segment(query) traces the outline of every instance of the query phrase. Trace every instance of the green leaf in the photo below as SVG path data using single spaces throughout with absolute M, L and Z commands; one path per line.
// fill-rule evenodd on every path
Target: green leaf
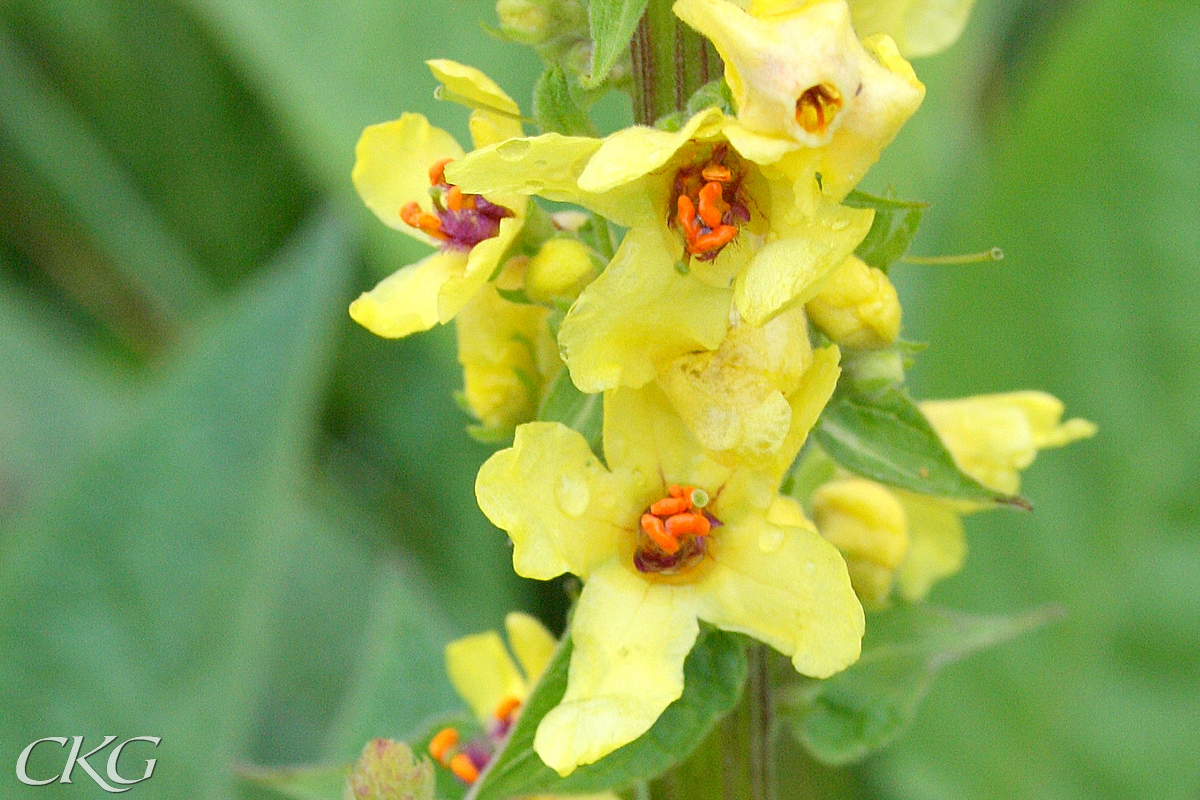
M 723 77 L 701 85 L 691 96 L 686 103 L 686 113 L 688 117 L 692 116 L 710 107 L 717 107 L 730 116 L 734 115 L 732 93 Z
M 604 81 L 615 64 L 627 51 L 635 29 L 648 4 L 648 0 L 591 0 L 589 4 L 589 19 L 591 35 L 594 45 L 591 64 L 591 74 L 581 79 L 585 88 L 595 88 Z
M 1063 615 L 1057 606 L 1007 616 L 978 616 L 925 605 L 903 605 L 868 616 L 861 659 L 845 671 L 824 681 L 808 680 L 785 692 L 780 713 L 788 720 L 796 737 L 822 762 L 838 765 L 856 761 L 896 739 L 913 720 L 919 705 L 939 671 L 946 665 L 1035 629 Z
M 273 643 L 268 620 L 281 594 L 283 565 L 299 533 L 287 515 L 287 491 L 305 473 L 301 464 L 343 300 L 342 282 L 350 263 L 341 225 L 326 217 L 286 250 L 269 276 L 238 295 L 130 405 L 129 417 L 88 448 L 55 487 L 5 529 L 0 556 L 0 745 L 15 752 L 49 728 L 79 732 L 134 731 L 162 737 L 154 792 L 161 796 L 214 800 L 231 796 L 229 764 L 250 746 L 253 709 Z M 48 798 L 70 794 L 47 788 Z
M 578 390 L 571 380 L 568 370 L 564 367 L 555 378 L 539 410 L 537 420 L 559 422 L 579 432 L 585 437 L 594 453 L 600 454 L 602 447 L 603 397 L 602 393 L 586 394 Z
M 533 89 L 533 108 L 535 120 L 544 132 L 553 132 L 573 136 L 599 136 L 598 131 L 577 101 L 565 72 L 559 65 L 551 65 L 542 73 Z
M 299 767 L 246 767 L 238 770 L 239 777 L 247 783 L 270 791 L 272 795 L 289 800 L 342 800 L 346 778 L 353 764 L 348 763 L 338 765 Z
M 856 255 L 869 265 L 887 272 L 891 264 L 905 255 L 919 227 L 924 210 L 928 207 L 927 203 L 904 201 L 873 195 L 859 191 L 852 191 L 843 202 L 848 206 L 856 208 L 873 208 L 876 213 L 870 230 L 856 250 Z
M 933 496 L 1006 505 L 1028 510 L 1030 506 L 1023 498 L 999 493 L 987 488 L 961 470 L 921 411 L 901 387 L 890 384 L 878 388 L 859 385 L 843 378 L 839 390 L 823 412 L 814 430 L 815 440 L 838 464 L 856 474 L 890 485 Z
M 738 636 L 705 627 L 685 663 L 685 687 L 682 697 L 669 706 L 650 730 L 640 738 L 595 763 L 581 767 L 564 779 L 544 764 L 532 748 L 538 724 L 548 711 L 558 705 L 565 691 L 571 648 L 570 638 L 565 639 L 526 704 L 503 749 L 467 795 L 468 800 L 498 800 L 532 794 L 581 794 L 621 788 L 658 776 L 690 754 L 702 742 L 718 720 L 738 704 L 746 676 L 746 659 Z

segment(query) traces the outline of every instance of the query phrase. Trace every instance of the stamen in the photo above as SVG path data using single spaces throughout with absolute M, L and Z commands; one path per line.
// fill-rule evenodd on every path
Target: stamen
M 441 224 L 438 217 L 422 210 L 416 201 L 411 201 L 400 210 L 400 218 L 407 224 L 437 238 L 444 240 L 449 238 L 447 234 L 441 230 Z
M 479 770 L 468 756 L 464 753 L 459 753 L 452 758 L 450 762 L 449 767 L 456 776 L 465 783 L 469 785 L 474 783 L 479 777 Z
M 720 225 L 709 233 L 697 236 L 689 249 L 696 255 L 701 255 L 720 249 L 733 240 L 737 233 L 736 227 L 729 225 Z
M 732 180 L 732 172 L 725 166 L 721 164 L 709 164 L 700 172 L 705 181 L 726 183 Z
M 677 553 L 680 547 L 679 541 L 669 534 L 662 519 L 647 512 L 641 516 L 641 528 L 655 543 L 662 551 L 669 555 Z
M 805 90 L 797 100 L 795 114 L 797 121 L 804 130 L 813 134 L 824 134 L 843 105 L 842 93 L 830 83 L 821 83 Z
M 667 492 L 669 497 L 677 497 L 675 498 L 683 497 L 692 491 L 692 487 L 680 487 L 682 486 L 672 484 L 667 487 Z
M 699 192 L 697 211 L 699 216 L 706 226 L 711 229 L 715 229 L 722 224 L 723 216 L 730 208 L 729 204 L 724 201 L 723 194 L 724 188 L 719 182 L 710 181 Z
M 494 718 L 500 721 L 507 721 L 511 716 L 521 705 L 521 700 L 513 696 L 508 696 L 501 700 L 493 712 Z
M 429 741 L 428 752 L 440 763 L 444 766 L 449 766 L 447 757 L 451 750 L 457 747 L 459 740 L 459 733 L 455 728 L 449 727 L 441 730 Z
M 689 536 L 706 536 L 709 532 L 711 526 L 706 517 L 701 514 L 691 513 L 680 513 L 667 518 L 665 525 L 666 532 L 674 538 L 679 539 Z
M 696 208 L 691 198 L 686 195 L 680 195 L 677 202 L 677 221 L 683 232 L 690 249 L 690 243 L 701 234 L 701 227 L 697 218 Z
M 463 209 L 464 205 L 464 195 L 460 188 L 455 184 L 445 193 L 445 203 L 448 210 L 453 211 L 459 211 Z
M 689 510 L 687 499 L 683 498 L 668 497 L 658 501 L 650 506 L 650 513 L 657 516 L 664 517 L 669 517 Z
M 430 184 L 433 186 L 446 185 L 444 174 L 444 168 L 454 160 L 451 158 L 444 158 L 434 163 L 429 169 L 429 173 Z

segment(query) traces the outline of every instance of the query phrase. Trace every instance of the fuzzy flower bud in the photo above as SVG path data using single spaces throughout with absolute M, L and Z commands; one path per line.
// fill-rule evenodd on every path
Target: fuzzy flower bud
M 844 347 L 860 349 L 874 349 L 888 346 L 895 342 L 899 334 L 901 319 L 901 309 L 897 293 L 886 274 L 855 257 L 850 257 L 836 270 L 814 298 L 805 305 L 813 323 L 836 343 Z
M 588 19 L 586 6 L 578 0 L 497 0 L 496 11 L 503 34 L 511 40 L 536 48 L 552 45 L 563 40 L 573 40 L 588 37 Z
M 360 758 L 347 778 L 343 794 L 344 800 L 434 800 L 435 782 L 432 764 L 428 759 L 417 760 L 409 746 L 404 743 L 377 737 L 366 745 Z
M 525 292 L 530 299 L 540 303 L 549 302 L 556 299 L 573 301 L 588 283 L 595 278 L 597 271 L 586 246 L 575 239 L 560 238 L 547 240 L 528 265 L 524 284 Z

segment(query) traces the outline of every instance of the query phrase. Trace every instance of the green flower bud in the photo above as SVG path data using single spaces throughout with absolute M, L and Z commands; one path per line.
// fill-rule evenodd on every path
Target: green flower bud
M 548 302 L 555 299 L 573 301 L 587 284 L 595 278 L 597 271 L 587 247 L 576 239 L 559 238 L 547 240 L 529 263 L 525 277 L 525 290 L 528 297 L 536 302 Z
M 540 47 L 561 39 L 575 39 L 588 34 L 587 8 L 578 0 L 498 0 L 496 8 L 502 32 L 512 40 L 535 47 Z
M 344 800 L 434 800 L 435 781 L 432 764 L 428 759 L 417 760 L 409 746 L 404 743 L 377 737 L 365 746 L 360 758 L 347 778 L 343 794 Z

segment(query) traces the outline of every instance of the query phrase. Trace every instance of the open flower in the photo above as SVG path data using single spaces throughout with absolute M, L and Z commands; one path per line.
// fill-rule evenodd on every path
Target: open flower
M 461 638 L 447 645 L 445 655 L 448 675 L 456 691 L 472 710 L 484 730 L 483 735 L 468 742 L 461 742 L 459 730 L 446 727 L 435 735 L 429 745 L 430 755 L 466 783 L 474 783 L 510 729 L 522 705 L 549 662 L 558 643 L 541 623 L 527 614 L 513 612 L 506 615 L 505 626 L 512 655 L 497 632 L 490 631 Z
M 534 747 L 544 761 L 564 776 L 643 735 L 683 688 L 683 663 L 698 634 L 698 620 L 758 638 L 790 657 L 797 671 L 820 678 L 833 674 L 857 660 L 864 621 L 840 555 L 808 525 L 776 508 L 777 484 L 832 392 L 838 373 L 836 348 L 817 351 L 805 386 L 793 394 L 793 423 L 787 442 L 774 459 L 763 459 L 756 467 L 723 465 L 703 451 L 656 386 L 611 391 L 605 395 L 604 453 L 609 466 L 606 470 L 579 433 L 556 423 L 531 423 L 518 427 L 513 447 L 493 455 L 479 471 L 475 489 L 482 510 L 514 541 L 514 569 L 524 577 L 547 580 L 569 571 L 585 581 L 570 628 L 574 645 L 565 697 L 539 724 Z
M 994 507 L 917 494 L 846 474 L 817 488 L 812 497 L 812 511 L 819 532 L 843 551 L 856 592 L 865 604 L 883 603 L 894 590 L 904 599 L 912 601 L 923 599 L 935 582 L 960 570 L 967 554 L 961 515 Z M 920 403 L 921 408 L 962 470 L 992 490 L 1011 495 L 1019 490 L 1019 471 L 1029 466 L 1039 450 L 1062 446 L 1095 434 L 1095 425 L 1079 418 L 1062 422 L 1063 404 L 1051 395 L 1035 390 Z
M 757 0 L 747 11 L 728 0 L 677 0 L 673 8 L 678 16 L 711 40 L 725 62 L 725 77 L 733 95 L 739 121 L 751 131 L 774 140 L 780 153 L 788 153 L 786 169 L 821 175 L 823 190 L 836 200 L 846 196 L 921 103 L 925 90 L 890 38 L 882 34 L 858 41 L 845 0 Z
M 463 150 L 450 134 L 433 126 L 421 114 L 407 113 L 396 120 L 367 127 L 358 142 L 352 179 L 363 201 L 385 224 L 438 248 L 437 252 L 392 274 L 352 303 L 349 314 L 358 322 L 381 337 L 398 338 L 448 321 L 464 308 L 496 271 L 520 230 L 528 199 L 520 194 L 468 194 L 445 179 L 445 165 L 463 157 Z M 469 125 L 477 148 L 522 134 L 518 106 L 480 71 L 445 59 L 426 62 L 451 95 L 475 106 Z
M 714 108 L 700 112 L 675 133 L 640 126 L 626 129 L 603 140 L 549 134 L 483 148 L 448 168 L 448 175 L 471 191 L 539 194 L 552 200 L 578 203 L 630 229 L 609 266 L 578 298 L 560 328 L 559 343 L 575 384 L 585 393 L 645 384 L 678 357 L 691 352 L 716 350 L 725 338 L 732 318 L 759 327 L 792 306 L 799 306 L 815 295 L 823 280 L 849 256 L 870 228 L 873 211 L 846 207 L 820 197 L 815 179 L 801 180 L 769 164 L 779 156 L 773 143 Z

